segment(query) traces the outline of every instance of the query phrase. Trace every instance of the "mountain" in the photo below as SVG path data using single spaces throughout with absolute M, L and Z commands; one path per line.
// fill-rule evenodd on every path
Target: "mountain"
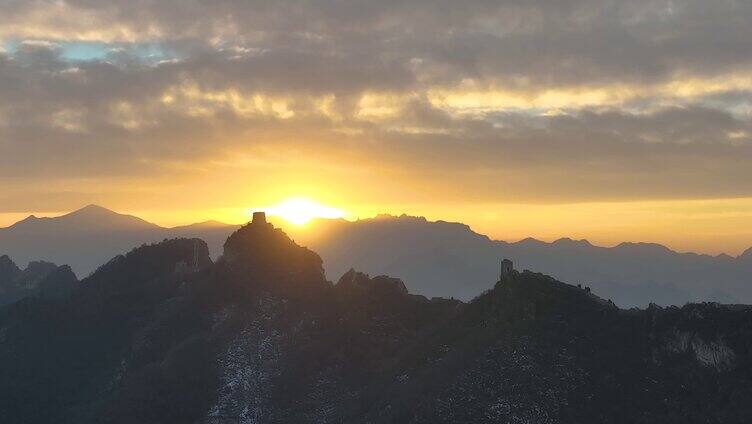
M 0 228 L 0 253 L 9 255 L 21 263 L 41 259 L 52 262 L 69 264 L 78 275 L 86 276 L 114 255 L 140 245 L 177 237 L 197 237 L 211 241 L 217 255 L 223 241 L 236 227 L 223 224 L 210 222 L 183 227 L 165 228 L 130 215 L 120 214 L 96 205 L 90 205 L 76 211 L 59 217 L 47 218 L 38 218 L 33 215 L 7 228 Z
M 60 298 L 66 296 L 73 291 L 78 282 L 76 277 L 69 266 L 58 266 L 52 263 L 41 261 L 31 261 L 23 271 L 6 255 L 2 255 L 0 259 L 0 306 L 12 303 L 29 296 L 36 296 Z
M 739 259 L 743 261 L 752 263 L 752 247 L 743 252 L 739 257 Z
M 5 422 L 78 424 L 97 423 L 463 423 L 529 422 L 540 423 L 744 423 L 752 421 L 752 308 L 699 303 L 678 307 L 623 310 L 583 288 L 567 285 L 539 273 L 511 271 L 470 303 L 410 294 L 401 279 L 348 270 L 335 285 L 325 279 L 320 256 L 292 242 L 283 232 L 260 220 L 240 228 L 226 240 L 223 257 L 213 264 L 206 243 L 196 239 L 175 239 L 137 248 L 113 259 L 83 280 L 72 295 L 64 299 L 29 298 L 0 310 L 0 418 Z
M 383 274 L 403 276 L 410 291 L 428 296 L 452 297 L 467 301 L 488 288 L 498 276 L 500 258 L 511 258 L 520 269 L 535 269 L 568 283 L 588 286 L 623 307 L 646 307 L 650 302 L 662 305 L 679 305 L 692 301 L 717 301 L 727 303 L 752 303 L 752 248 L 737 258 L 726 255 L 714 256 L 675 252 L 661 245 L 649 243 L 623 243 L 613 247 L 598 247 L 584 240 L 562 239 L 549 243 L 529 238 L 516 242 L 497 241 L 475 232 L 465 224 L 440 221 L 429 221 L 421 217 L 381 215 L 375 218 L 356 221 L 317 219 L 302 227 L 285 226 L 285 230 L 299 243 L 320 253 L 328 276 L 341 275 L 352 267 L 374 275 Z M 131 216 L 119 214 L 97 206 L 89 206 L 71 214 L 55 218 L 28 218 L 8 228 L 0 229 L 0 254 L 7 254 L 22 263 L 37 259 L 69 264 L 78 275 L 85 276 L 116 254 L 140 245 L 172 238 L 199 238 L 206 241 L 212 258 L 220 256 L 224 240 L 239 227 L 212 221 L 172 228 L 164 228 Z
M 638 306 L 645 307 L 650 303 L 665 305 L 680 305 L 690 301 L 720 301 L 728 303 L 752 303 L 752 249 L 736 259 L 727 255 L 714 256 L 675 252 L 661 245 L 649 243 L 623 243 L 610 248 L 595 246 L 585 240 L 562 239 L 549 243 L 530 238 L 515 242 L 496 241 L 472 231 L 467 225 L 441 221 L 432 222 L 420 217 L 382 215 L 376 218 L 351 222 L 343 220 L 319 220 L 310 224 L 310 228 L 288 228 L 293 239 L 320 252 L 329 275 L 339 275 L 351 267 L 373 274 L 389 274 L 403 276 L 411 292 L 469 300 L 481 291 L 490 288 L 489 283 L 499 276 L 499 258 L 510 258 L 521 269 L 534 269 L 569 283 L 586 285 L 624 307 Z

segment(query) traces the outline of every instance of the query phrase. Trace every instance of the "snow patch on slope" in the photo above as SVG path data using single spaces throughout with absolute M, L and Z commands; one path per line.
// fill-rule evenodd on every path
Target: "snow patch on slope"
M 706 341 L 698 335 L 684 331 L 677 331 L 666 341 L 666 348 L 669 352 L 676 353 L 691 353 L 698 362 L 705 366 L 713 368 L 720 371 L 731 368 L 734 364 L 736 360 L 736 354 L 722 339 L 710 341 Z
M 230 343 L 225 351 L 218 359 L 218 367 L 220 371 L 220 382 L 216 402 L 209 410 L 207 418 L 220 417 L 238 417 L 241 424 L 255 424 L 261 422 L 266 413 L 263 408 L 269 393 L 268 383 L 278 372 L 278 365 L 281 354 L 281 334 L 269 326 L 275 315 L 274 310 L 277 302 L 269 297 L 260 296 L 259 307 L 254 319 L 250 321 Z M 231 312 L 227 310 L 216 317 L 220 321 L 225 320 Z

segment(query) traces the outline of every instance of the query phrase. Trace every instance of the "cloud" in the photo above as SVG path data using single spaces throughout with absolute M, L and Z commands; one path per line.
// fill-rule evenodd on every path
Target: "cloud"
M 0 8 L 0 37 L 6 47 L 0 54 L 0 181 L 21 181 L 32 191 L 52 180 L 76 183 L 81 179 L 123 182 L 138 179 L 188 178 L 198 172 L 219 173 L 236 158 L 256 157 L 247 168 L 248 177 L 261 173 L 320 168 L 337 184 L 354 186 L 368 177 L 389 186 L 407 185 L 410 196 L 469 196 L 479 201 L 529 201 L 541 202 L 752 195 L 752 95 L 752 7 L 748 2 L 567 0 L 562 2 L 422 1 L 216 1 L 6 1 Z M 65 53 L 84 42 L 97 52 Z M 262 164 L 279 163 L 275 171 Z

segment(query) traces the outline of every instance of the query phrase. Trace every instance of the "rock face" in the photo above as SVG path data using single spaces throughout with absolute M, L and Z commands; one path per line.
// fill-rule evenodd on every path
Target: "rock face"
M 29 296 L 64 297 L 72 293 L 78 281 L 75 275 L 68 266 L 60 266 L 44 261 L 33 261 L 29 263 L 26 269 L 21 270 L 6 254 L 0 257 L 0 306 L 12 303 Z
M 372 279 L 366 274 L 358 272 L 352 268 L 340 278 L 337 284 L 337 288 L 341 290 L 353 291 L 378 292 L 400 294 L 408 295 L 408 291 L 403 281 L 397 278 L 393 278 L 388 276 L 377 276 Z
M 539 273 L 515 272 L 469 303 L 409 295 L 400 279 L 348 271 L 335 285 L 325 281 L 319 257 L 263 222 L 242 227 L 226 241 L 224 257 L 212 264 L 204 244 L 185 238 L 139 248 L 104 265 L 66 298 L 33 297 L 0 310 L 0 421 L 26 423 L 369 423 L 657 423 L 742 423 L 752 421 L 752 345 L 752 310 L 746 307 L 699 304 L 680 308 L 623 310 L 583 289 L 565 284 Z M 197 261 L 199 267 L 179 266 Z

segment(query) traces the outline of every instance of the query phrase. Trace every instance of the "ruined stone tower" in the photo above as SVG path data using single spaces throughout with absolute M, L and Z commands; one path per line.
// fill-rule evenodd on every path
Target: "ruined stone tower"
M 511 260 L 504 258 L 506 259 L 502 259 L 501 263 L 500 274 L 500 281 L 504 281 L 510 278 L 513 270 L 514 270 L 513 266 L 513 262 Z

